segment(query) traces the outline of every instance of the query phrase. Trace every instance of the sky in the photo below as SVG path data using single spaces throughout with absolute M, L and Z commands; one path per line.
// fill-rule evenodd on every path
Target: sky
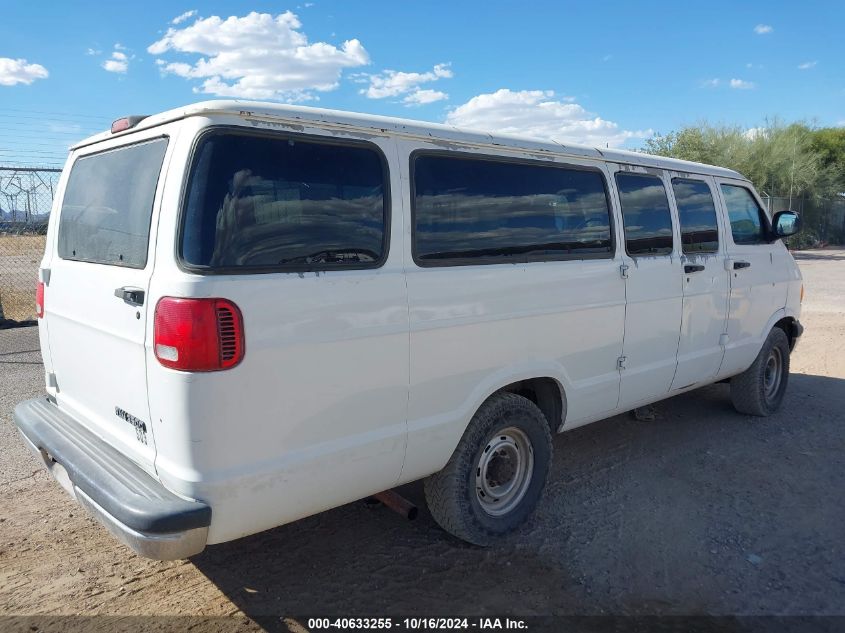
M 277 1 L 245 0 L 202 2 L 182 1 L 40 3 L 0 0 L 0 165 L 61 165 L 69 144 L 108 127 L 112 120 L 128 114 L 150 114 L 193 102 L 221 97 L 269 100 L 416 119 L 599 146 L 638 148 L 649 136 L 705 121 L 757 128 L 776 116 L 786 121 L 803 120 L 819 126 L 845 126 L 845 2 L 585 2 L 471 1 L 427 2 Z

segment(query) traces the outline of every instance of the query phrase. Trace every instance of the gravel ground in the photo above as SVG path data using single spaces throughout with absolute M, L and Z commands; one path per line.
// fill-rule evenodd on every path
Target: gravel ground
M 807 330 L 793 357 L 793 373 L 782 411 L 766 420 L 736 414 L 730 404 L 727 385 L 716 385 L 660 403 L 655 422 L 637 422 L 625 414 L 556 437 L 555 459 L 546 497 L 533 522 L 502 546 L 485 550 L 459 543 L 438 529 L 425 509 L 419 482 L 401 490 L 421 507 L 420 518 L 410 524 L 387 510 L 355 503 L 239 541 L 211 547 L 190 561 L 157 562 L 139 558 L 114 540 L 68 498 L 24 448 L 10 424 L 13 404 L 43 391 L 36 331 L 30 328 L 0 333 L 0 614 L 244 615 L 257 622 L 270 615 L 623 614 L 845 615 L 845 432 L 845 251 L 826 250 L 798 254 L 806 285 L 803 321 Z

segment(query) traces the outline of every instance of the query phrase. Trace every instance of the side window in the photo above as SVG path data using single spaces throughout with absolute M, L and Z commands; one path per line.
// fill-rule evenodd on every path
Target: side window
M 413 158 L 414 259 L 421 266 L 492 263 L 574 258 L 610 257 L 612 252 L 611 219 L 604 178 L 599 171 L 541 164 L 513 163 L 492 159 L 421 154 Z
M 214 131 L 201 139 L 192 170 L 183 220 L 181 254 L 184 261 L 194 267 L 241 272 L 255 270 L 376 268 L 385 257 L 387 235 L 386 170 L 379 152 L 363 144 L 337 144 L 306 138 L 246 134 L 229 131 Z
M 718 251 L 718 228 L 716 210 L 711 191 L 706 182 L 692 179 L 674 178 L 672 184 L 679 215 L 683 253 L 690 253 L 714 252 Z
M 624 172 L 619 172 L 615 175 L 619 192 L 625 232 L 626 248 L 629 255 L 666 255 L 671 253 L 673 249 L 672 220 L 666 192 L 662 180 L 658 177 L 650 175 Z
M 721 188 L 725 201 L 731 226 L 731 230 L 734 242 L 739 245 L 760 244 L 767 243 L 765 229 L 767 225 L 764 212 L 757 203 L 750 191 L 746 187 L 722 184 Z

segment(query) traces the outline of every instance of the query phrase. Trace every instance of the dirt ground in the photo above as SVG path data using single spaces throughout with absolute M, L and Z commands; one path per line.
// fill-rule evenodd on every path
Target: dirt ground
M 372 509 L 359 502 L 239 541 L 211 547 L 190 561 L 156 562 L 134 556 L 72 502 L 21 444 L 10 422 L 13 404 L 42 392 L 43 377 L 34 327 L 0 333 L 0 614 L 218 615 L 241 614 L 257 629 L 268 615 L 340 615 L 641 614 L 845 615 L 845 330 L 845 250 L 798 253 L 807 288 L 802 320 L 807 330 L 793 357 L 790 384 L 782 411 L 766 420 L 739 415 L 731 407 L 727 384 L 715 385 L 662 402 L 655 422 L 636 422 L 626 414 L 556 437 L 553 469 L 545 499 L 532 522 L 502 546 L 486 550 L 463 544 L 441 532 L 426 511 L 419 482 L 401 491 L 420 505 L 420 518 L 409 523 L 384 508 Z

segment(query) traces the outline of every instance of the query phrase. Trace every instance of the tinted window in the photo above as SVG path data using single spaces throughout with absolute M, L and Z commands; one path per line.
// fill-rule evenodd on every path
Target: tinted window
M 66 188 L 61 209 L 58 236 L 58 253 L 61 258 L 137 268 L 144 268 L 146 264 L 152 211 L 156 188 L 167 144 L 165 138 L 80 158 L 73 164 Z
M 384 170 L 380 155 L 372 149 L 354 145 L 331 145 L 303 139 L 243 135 L 221 132 L 206 136 L 200 143 L 190 182 L 183 229 L 182 256 L 186 263 L 195 266 L 229 269 L 340 268 L 377 266 L 385 254 L 385 199 Z
M 766 242 L 764 233 L 765 221 L 763 212 L 750 192 L 744 187 L 721 184 L 721 188 L 724 196 L 730 222 L 733 239 L 736 244 L 758 244 Z
M 422 265 L 444 263 L 477 263 L 481 261 L 524 261 L 554 258 L 607 256 L 612 250 L 609 210 L 603 177 L 596 171 L 490 160 L 423 155 L 414 160 L 415 257 Z
M 671 253 L 673 248 L 672 223 L 667 196 L 662 180 L 655 176 L 620 172 L 615 175 L 619 192 L 623 217 L 627 252 L 632 255 L 663 255 Z
M 704 181 L 676 178 L 671 181 L 679 214 L 683 253 L 714 252 L 718 251 L 718 229 L 715 205 L 709 186 Z

